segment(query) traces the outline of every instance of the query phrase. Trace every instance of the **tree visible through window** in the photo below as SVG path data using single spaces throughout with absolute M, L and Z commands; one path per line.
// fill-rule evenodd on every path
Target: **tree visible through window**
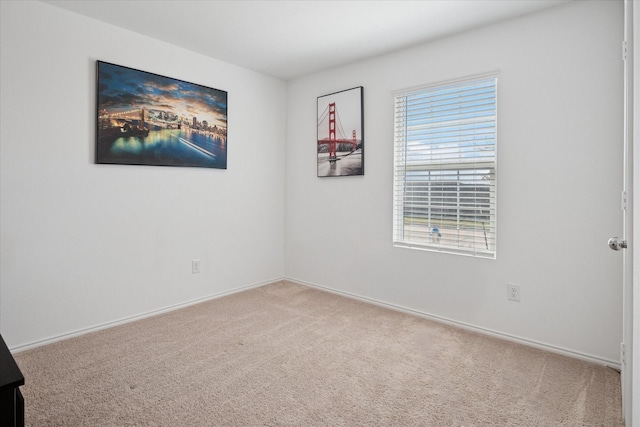
M 485 257 L 495 258 L 496 236 L 496 170 L 497 76 L 486 76 L 468 80 L 396 93 L 395 99 L 394 206 L 394 245 L 406 246 Z

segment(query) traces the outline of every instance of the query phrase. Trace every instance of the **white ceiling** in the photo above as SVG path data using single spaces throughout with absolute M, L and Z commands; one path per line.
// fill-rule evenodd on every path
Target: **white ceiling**
M 201 0 L 197 1 L 101 0 L 80 1 L 72 0 L 42 0 L 47 3 L 227 62 L 286 80 L 404 48 L 448 35 L 556 6 L 572 0 L 512 0 L 332 1 L 323 0 L 299 1 Z

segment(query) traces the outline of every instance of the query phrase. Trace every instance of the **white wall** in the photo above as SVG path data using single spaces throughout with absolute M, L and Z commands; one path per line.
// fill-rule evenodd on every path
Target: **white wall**
M 1 8 L 0 232 L 1 236 L 0 330 L 9 347 L 15 348 L 239 288 L 282 278 L 284 270 L 284 162 L 283 143 L 286 119 L 286 83 L 38 2 L 1 2 Z M 95 60 L 111 62 L 228 91 L 228 170 L 94 164 L 95 124 Z M 191 259 L 202 259 L 201 274 L 191 275 Z
M 286 275 L 292 279 L 388 303 L 551 346 L 618 365 L 621 338 L 622 256 L 608 249 L 606 239 L 621 232 L 620 194 L 622 179 L 622 72 L 621 51 L 623 12 L 621 1 L 576 2 L 533 15 L 296 80 L 289 83 L 286 155 Z M 396 90 L 499 69 L 498 212 L 498 260 L 486 260 L 392 247 L 393 91 Z M 366 167 L 364 177 L 317 178 L 315 150 L 316 124 L 316 97 L 360 85 L 364 86 Z M 506 286 L 509 281 L 521 284 L 521 303 L 507 301 Z
M 621 2 L 574 2 L 562 7 L 286 83 L 37 2 L 0 2 L 0 228 L 1 234 L 0 331 L 12 349 L 284 276 L 306 283 L 327 287 L 557 347 L 614 364 L 618 363 L 621 334 L 621 257 L 606 247 L 606 240 L 621 230 L 619 203 L 622 126 Z M 498 260 L 483 260 L 392 247 L 392 90 L 499 69 Z M 94 165 L 95 63 L 99 59 L 229 91 L 229 170 Z M 317 179 L 314 141 L 316 134 L 316 97 L 363 84 L 365 103 L 366 176 Z M 522 302 L 513 304 L 505 298 L 508 280 L 522 285 Z M 192 276 L 189 263 L 196 257 L 202 260 L 202 274 Z

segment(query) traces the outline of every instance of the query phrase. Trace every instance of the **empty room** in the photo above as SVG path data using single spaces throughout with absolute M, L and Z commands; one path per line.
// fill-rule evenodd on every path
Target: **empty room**
M 638 61 L 640 4 L 621 0 L 245 1 L 0 1 L 0 392 L 3 425 L 70 426 L 640 426 L 640 288 L 633 248 L 640 226 L 632 210 L 640 189 L 637 170 L 639 95 Z

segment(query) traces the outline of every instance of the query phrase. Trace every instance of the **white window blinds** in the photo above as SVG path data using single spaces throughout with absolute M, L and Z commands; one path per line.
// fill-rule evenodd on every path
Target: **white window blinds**
M 493 75 L 454 83 L 397 93 L 395 97 L 394 208 L 394 245 L 405 246 L 484 257 L 495 258 L 496 238 L 496 176 L 497 76 Z

